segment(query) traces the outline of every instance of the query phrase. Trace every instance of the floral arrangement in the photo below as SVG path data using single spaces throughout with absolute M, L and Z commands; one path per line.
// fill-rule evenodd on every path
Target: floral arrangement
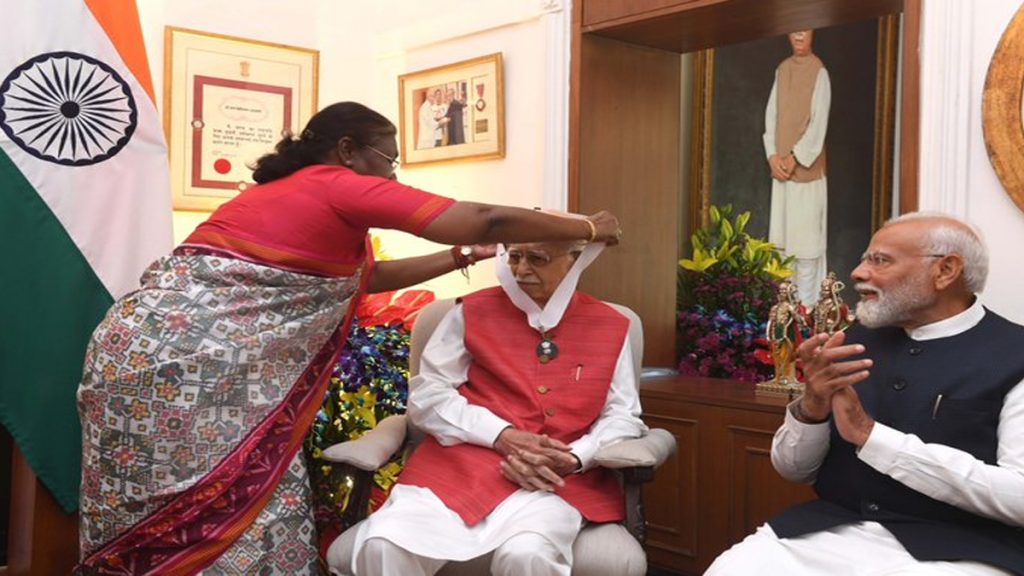
M 737 379 L 753 382 L 765 381 L 772 377 L 773 369 L 764 336 L 765 324 L 772 306 L 779 281 L 791 275 L 792 258 L 785 258 L 773 244 L 751 236 L 744 230 L 750 219 L 750 211 L 733 217 L 732 205 L 720 207 L 712 206 L 709 211 L 710 224 L 692 235 L 693 258 L 679 260 L 677 311 L 678 315 L 680 373 L 685 375 Z
M 364 296 L 357 307 L 346 342 L 335 365 L 324 400 L 304 444 L 312 484 L 315 520 L 322 544 L 327 545 L 346 528 L 342 519 L 354 487 L 351 472 L 346 467 L 322 459 L 322 451 L 332 445 L 361 437 L 387 416 L 405 413 L 408 391 L 410 334 L 416 316 L 422 308 L 434 300 L 433 292 L 409 289 L 400 295 L 390 292 Z M 404 464 L 404 454 L 398 454 L 374 474 L 371 495 L 371 508 L 379 507 L 386 498 Z M 374 252 L 379 254 L 379 244 L 374 237 Z
M 418 290 L 405 292 L 396 299 L 394 292 L 365 296 L 357 309 L 346 344 L 338 358 L 321 408 L 318 412 L 304 446 L 309 464 L 314 503 L 314 515 L 319 533 L 327 544 L 344 529 L 342 518 L 349 502 L 349 497 L 354 487 L 350 469 L 322 459 L 322 451 L 332 445 L 361 437 L 387 416 L 404 413 L 408 394 L 408 368 L 410 335 L 415 315 L 434 299 L 433 292 Z M 400 453 L 375 473 L 371 504 L 382 505 L 404 463 L 404 456 Z

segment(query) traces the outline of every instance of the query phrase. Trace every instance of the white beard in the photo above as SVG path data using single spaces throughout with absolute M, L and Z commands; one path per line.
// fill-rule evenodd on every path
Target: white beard
M 910 320 L 914 313 L 931 306 L 935 303 L 936 295 L 927 289 L 926 274 L 921 274 L 916 277 L 910 278 L 885 292 L 869 283 L 858 283 L 855 288 L 859 291 L 870 291 L 876 293 L 876 298 L 872 300 L 861 300 L 857 305 L 855 314 L 858 322 L 869 328 L 898 325 Z

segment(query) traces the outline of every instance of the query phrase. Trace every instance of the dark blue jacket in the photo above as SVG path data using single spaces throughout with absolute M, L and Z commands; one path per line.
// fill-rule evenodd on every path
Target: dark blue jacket
M 1005 396 L 1024 379 L 1024 328 L 988 311 L 977 326 L 954 336 L 924 341 L 913 341 L 899 328 L 866 329 L 860 326 L 851 329 L 847 343 L 860 342 L 874 361 L 870 378 L 855 386 L 866 411 L 879 423 L 919 437 L 923 442 L 943 444 L 969 453 L 988 464 L 996 465 L 997 427 Z M 983 518 L 921 494 L 858 460 L 854 446 L 841 438 L 832 422 L 830 448 L 816 478 L 815 489 L 821 500 L 791 508 L 769 522 L 779 537 L 793 537 L 863 520 L 874 520 L 885 526 L 916 559 L 924 561 L 947 560 L 975 560 L 1024 574 L 1024 529 Z

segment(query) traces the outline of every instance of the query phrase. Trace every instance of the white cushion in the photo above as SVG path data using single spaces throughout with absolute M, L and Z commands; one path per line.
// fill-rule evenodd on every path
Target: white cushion
M 652 429 L 644 436 L 638 439 L 626 440 L 604 447 L 595 456 L 595 461 L 600 466 L 608 468 L 646 467 L 658 467 L 676 450 L 676 440 L 668 431 L 661 429 Z
M 383 466 L 401 447 L 406 435 L 406 415 L 394 415 L 384 419 L 359 439 L 349 441 L 333 445 L 323 451 L 323 458 L 329 461 L 350 464 L 362 470 L 374 471 Z

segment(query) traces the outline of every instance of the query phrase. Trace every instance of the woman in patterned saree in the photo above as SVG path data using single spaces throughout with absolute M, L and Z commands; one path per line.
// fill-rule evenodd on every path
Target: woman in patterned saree
M 141 288 L 116 302 L 92 337 L 78 394 L 83 431 L 83 478 L 81 492 L 81 574 L 316 573 L 319 569 L 306 468 L 299 447 L 320 404 L 359 294 L 410 286 L 473 262 L 456 248 L 421 257 L 375 263 L 367 244 L 369 227 L 398 229 L 441 243 L 454 245 L 580 239 L 616 243 L 619 231 L 617 219 L 604 211 L 585 220 L 564 218 L 535 211 L 456 201 L 399 184 L 393 177 L 397 157 L 394 125 L 378 113 L 356 103 L 337 103 L 316 114 L 298 139 L 286 138 L 256 164 L 253 186 L 222 206 L 170 255 L 155 262 L 143 275 Z

